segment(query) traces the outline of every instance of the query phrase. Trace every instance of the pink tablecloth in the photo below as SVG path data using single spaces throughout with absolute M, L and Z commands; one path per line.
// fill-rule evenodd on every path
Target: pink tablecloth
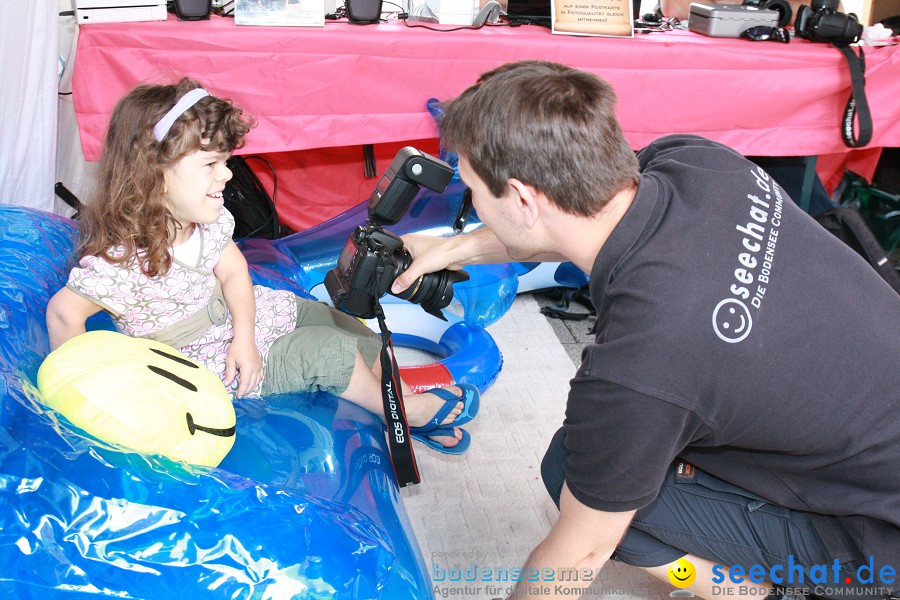
M 818 155 L 845 151 L 837 127 L 851 87 L 847 68 L 840 53 L 828 45 L 795 40 L 789 45 L 711 38 L 681 31 L 625 39 L 558 36 L 541 27 L 500 27 L 440 33 L 395 22 L 371 27 L 329 22 L 324 28 L 237 27 L 231 19 L 214 17 L 209 21 L 100 24 L 81 27 L 75 67 L 74 98 L 85 156 L 91 161 L 98 157 L 109 113 L 117 98 L 138 81 L 172 79 L 185 73 L 199 79 L 214 92 L 233 98 L 258 119 L 259 127 L 252 132 L 246 152 L 269 152 L 430 138 L 437 132 L 423 105 L 429 97 L 451 98 L 473 82 L 481 72 L 507 61 L 530 58 L 554 60 L 592 71 L 612 82 L 620 97 L 618 113 L 630 143 L 637 149 L 665 133 L 689 131 L 726 143 L 745 154 L 774 155 Z M 900 50 L 894 46 L 867 49 L 866 86 L 876 131 L 871 146 L 900 146 Z
M 689 131 L 726 143 L 744 154 L 801 156 L 846 153 L 838 127 L 850 90 L 849 71 L 840 53 L 828 45 L 796 40 L 789 44 L 710 38 L 684 31 L 645 35 L 629 39 L 558 36 L 539 26 L 499 27 L 448 32 L 406 27 L 399 21 L 370 27 L 329 22 L 324 28 L 237 27 L 231 19 L 213 17 L 210 21 L 98 24 L 81 27 L 75 64 L 74 99 L 85 158 L 98 159 L 108 118 L 115 101 L 128 89 L 140 81 L 170 82 L 185 74 L 198 79 L 213 92 L 233 99 L 259 120 L 242 153 L 278 152 L 389 143 L 434 138 L 438 132 L 424 105 L 428 97 L 451 98 L 475 81 L 481 72 L 508 61 L 535 58 L 558 61 L 595 72 L 614 84 L 619 96 L 618 113 L 629 142 L 638 149 L 663 134 Z M 866 49 L 866 87 L 874 121 L 872 148 L 900 145 L 900 49 L 896 46 Z

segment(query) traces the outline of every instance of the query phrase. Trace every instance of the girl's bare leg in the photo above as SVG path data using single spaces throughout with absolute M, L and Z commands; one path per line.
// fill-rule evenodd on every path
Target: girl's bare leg
M 383 418 L 384 412 L 381 391 L 381 370 L 380 363 L 376 361 L 375 367 L 370 368 L 361 355 L 357 351 L 355 364 L 349 385 L 339 396 L 358 405 Z M 401 385 L 408 424 L 413 427 L 425 426 L 444 404 L 444 400 L 431 393 L 414 394 L 406 383 L 401 381 Z M 454 427 L 455 437 L 447 436 L 435 436 L 430 438 L 447 447 L 452 447 L 458 443 L 461 433 L 458 428 Z M 463 409 L 463 403 L 459 401 L 452 412 L 444 419 L 443 424 L 450 424 Z M 462 391 L 454 386 L 447 389 L 461 395 Z

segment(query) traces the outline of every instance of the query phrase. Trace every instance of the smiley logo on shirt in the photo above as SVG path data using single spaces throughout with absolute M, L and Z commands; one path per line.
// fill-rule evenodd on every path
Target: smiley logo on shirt
M 752 320 L 747 306 L 739 300 L 732 298 L 721 300 L 715 308 L 712 315 L 712 322 L 715 333 L 719 338 L 728 343 L 736 343 L 741 341 L 749 335 L 752 325 Z

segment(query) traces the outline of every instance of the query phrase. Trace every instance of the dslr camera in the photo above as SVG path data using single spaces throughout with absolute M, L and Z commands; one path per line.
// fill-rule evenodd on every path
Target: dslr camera
M 788 0 L 743 0 L 742 4 L 746 6 L 754 6 L 760 9 L 766 9 L 778 11 L 779 16 L 777 24 L 778 27 L 784 27 L 790 23 L 793 12 Z
M 846 45 L 858 41 L 863 31 L 863 27 L 858 21 L 854 14 L 846 14 L 836 11 L 840 0 L 812 0 L 811 6 L 803 5 L 798 8 L 794 29 L 797 36 L 815 42 L 824 42 Z
M 382 227 L 397 223 L 407 211 L 412 201 L 423 186 L 437 193 L 444 192 L 455 171 L 445 162 L 411 147 L 405 147 L 399 151 L 378 183 L 368 201 L 368 221 L 351 233 L 338 260 L 337 266 L 326 274 L 324 283 L 335 307 L 352 315 L 363 318 L 375 318 L 378 299 L 390 290 L 393 281 L 409 267 L 413 259 L 399 237 Z M 420 305 L 427 312 L 446 321 L 441 311 L 453 298 L 452 284 L 470 279 L 467 272 L 446 270 L 423 275 L 404 291 L 393 295 Z

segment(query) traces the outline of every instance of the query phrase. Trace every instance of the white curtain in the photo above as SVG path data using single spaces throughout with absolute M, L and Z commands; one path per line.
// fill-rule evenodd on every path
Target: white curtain
M 58 22 L 59 0 L 0 0 L 0 105 L 0 204 L 14 204 L 52 211 L 55 204 L 53 191 L 56 163 L 58 52 Z
M 83 155 L 72 95 L 72 77 L 75 61 L 79 28 L 73 16 L 66 16 L 59 19 L 59 48 L 61 63 L 64 69 L 60 76 L 59 88 L 57 149 L 56 156 L 56 181 L 60 182 L 83 203 L 88 202 L 95 186 L 98 163 L 94 162 L 86 162 Z M 56 197 L 55 213 L 70 217 L 75 211 Z

